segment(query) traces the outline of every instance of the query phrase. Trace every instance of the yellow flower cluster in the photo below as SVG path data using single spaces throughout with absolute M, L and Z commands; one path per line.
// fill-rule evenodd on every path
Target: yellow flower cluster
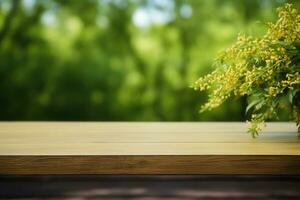
M 279 19 L 275 24 L 271 23 L 269 25 L 269 29 L 266 37 L 267 37 L 273 41 L 283 40 L 288 42 L 292 42 L 299 41 L 300 39 L 300 28 L 299 30 L 300 17 L 298 14 L 297 10 L 293 8 L 292 4 L 287 4 L 283 7 L 278 8 L 279 15 Z
M 297 11 L 291 4 L 286 4 L 285 6 L 278 8 L 279 18 L 277 22 L 268 24 L 268 31 L 263 37 L 257 38 L 240 34 L 235 44 L 221 53 L 216 62 L 218 68 L 210 74 L 200 78 L 195 82 L 193 86 L 195 90 L 211 90 L 208 102 L 201 107 L 201 111 L 210 110 L 217 107 L 232 95 L 238 96 L 242 96 L 246 95 L 249 99 L 249 104 L 247 110 L 252 112 L 251 119 L 251 126 L 249 130 L 255 138 L 260 130 L 260 124 L 266 120 L 277 116 L 277 112 L 280 108 L 280 99 L 289 97 L 293 115 L 298 124 L 300 116 L 300 34 L 300 16 Z

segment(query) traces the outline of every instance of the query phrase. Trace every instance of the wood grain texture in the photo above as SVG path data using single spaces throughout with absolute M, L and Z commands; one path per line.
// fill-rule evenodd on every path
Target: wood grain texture
M 260 137 L 253 140 L 250 135 L 246 133 L 247 127 L 245 123 L 191 123 L 178 122 L 159 123 L 140 122 L 134 123 L 114 122 L 0 122 L 0 174 L 128 174 L 278 174 L 300 174 L 300 140 L 296 131 L 296 126 L 292 123 L 269 123 Z
M 300 156 L 247 156 L 229 155 L 225 156 L 221 155 L 207 155 L 191 156 L 187 155 L 159 156 L 153 156 L 150 155 L 146 156 L 0 156 L 0 174 L 88 174 L 163 174 L 258 174 L 283 175 L 300 174 Z

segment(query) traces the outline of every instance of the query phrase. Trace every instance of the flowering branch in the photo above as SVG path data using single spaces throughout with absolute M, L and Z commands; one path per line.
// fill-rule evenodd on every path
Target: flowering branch
M 201 107 L 201 111 L 210 110 L 220 105 L 231 96 L 247 96 L 249 101 L 246 112 L 251 114 L 251 126 L 249 130 L 253 137 L 256 137 L 261 129 L 260 125 L 269 119 L 277 118 L 278 111 L 283 108 L 290 107 L 292 116 L 299 127 L 300 119 L 300 16 L 290 3 L 278 8 L 279 18 L 276 23 L 269 23 L 267 33 L 262 37 L 256 38 L 239 34 L 236 44 L 222 52 L 216 61 L 218 68 L 210 74 L 200 78 L 194 83 L 193 88 L 200 91 L 210 90 L 209 101 Z M 290 101 L 283 101 L 286 97 Z

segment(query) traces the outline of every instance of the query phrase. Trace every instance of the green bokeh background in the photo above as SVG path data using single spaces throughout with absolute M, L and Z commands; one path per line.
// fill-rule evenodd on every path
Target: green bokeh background
M 300 1 L 268 0 L 84 0 L 0 0 L 0 120 L 74 120 L 107 121 L 236 121 L 245 120 L 244 112 L 246 99 L 232 99 L 219 108 L 211 112 L 199 113 L 200 105 L 206 101 L 207 94 L 193 91 L 189 86 L 199 77 L 213 70 L 212 64 L 219 51 L 231 45 L 235 40 L 239 32 L 261 36 L 266 29 L 265 22 L 276 20 L 276 7 L 288 2 L 293 3 L 299 11 Z

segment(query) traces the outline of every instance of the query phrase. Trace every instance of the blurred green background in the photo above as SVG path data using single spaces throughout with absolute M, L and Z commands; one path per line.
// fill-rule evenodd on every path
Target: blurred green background
M 262 35 L 266 29 L 265 22 L 276 20 L 276 7 L 288 2 L 293 3 L 299 11 L 300 1 L 268 0 L 84 0 L 0 0 L 0 120 L 75 120 L 128 121 L 187 121 L 214 120 L 235 121 L 244 120 L 245 99 L 233 99 L 212 112 L 198 113 L 201 104 L 207 100 L 207 94 L 193 91 L 189 86 L 199 77 L 213 70 L 212 64 L 219 51 L 231 45 L 239 32 L 256 35 Z

